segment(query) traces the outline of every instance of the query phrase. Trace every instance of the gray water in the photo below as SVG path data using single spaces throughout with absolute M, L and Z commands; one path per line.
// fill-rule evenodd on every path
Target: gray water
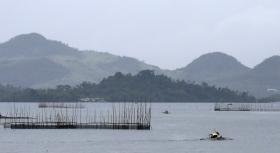
M 279 153 L 280 149 L 280 112 L 213 112 L 214 104 L 187 104 L 177 103 L 175 104 L 167 103 L 152 104 L 152 131 L 120 130 L 96 130 L 86 129 L 65 130 L 61 129 L 57 130 L 15 130 L 0 128 L 0 153 Z M 234 138 L 234 140 L 220 141 L 201 141 L 200 138 L 204 138 L 214 129 L 219 131 L 226 137 Z M 89 110 L 94 109 L 99 109 L 103 110 L 111 107 L 111 104 L 93 103 L 87 103 L 86 106 Z M 0 112 L 3 114 L 10 111 L 14 104 L 0 103 Z M 26 108 L 37 109 L 38 104 L 34 103 L 16 104 Z M 172 114 L 161 114 L 165 110 L 169 110 Z

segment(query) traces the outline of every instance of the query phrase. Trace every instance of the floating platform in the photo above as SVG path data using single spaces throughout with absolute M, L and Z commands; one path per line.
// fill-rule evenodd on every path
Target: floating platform
M 45 103 L 41 103 L 37 106 L 40 108 L 85 108 L 85 106 L 80 103 L 71 104 L 59 103 L 49 103 L 43 102 Z
M 280 111 L 280 103 L 216 103 L 214 107 L 214 111 Z

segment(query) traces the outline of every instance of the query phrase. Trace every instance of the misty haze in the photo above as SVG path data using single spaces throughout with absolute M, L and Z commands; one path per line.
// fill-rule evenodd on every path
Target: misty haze
M 280 2 L 273 0 L 238 0 L 232 1 L 174 0 L 134 1 L 122 0 L 118 1 L 110 0 L 71 0 L 49 1 L 37 0 L 2 0 L 0 4 L 1 31 L 0 40 L 0 135 L 0 152 L 7 153 L 80 153 L 157 153 L 185 152 L 200 153 L 217 152 L 244 153 L 279 153 L 278 143 L 280 124 L 279 118 L 280 106 L 280 25 Z

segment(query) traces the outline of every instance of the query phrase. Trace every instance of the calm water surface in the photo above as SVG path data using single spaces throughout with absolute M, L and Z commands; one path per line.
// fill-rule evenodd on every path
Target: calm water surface
M 1 125 L 0 130 L 0 153 L 280 153 L 280 112 L 213 112 L 213 104 L 183 104 L 159 103 L 157 104 L 152 104 L 152 131 L 108 130 L 77 130 L 18 130 L 4 129 Z M 200 138 L 206 137 L 214 129 L 219 130 L 224 136 L 233 138 L 235 140 L 221 141 L 201 141 Z M 93 104 L 87 103 L 86 106 L 89 110 L 95 109 L 100 110 L 108 109 L 113 105 L 97 103 Z M 3 114 L 10 111 L 14 104 L 0 103 L 0 112 Z M 15 104 L 19 107 L 24 107 L 33 110 L 38 109 L 38 104 L 34 103 L 26 104 Z M 172 113 L 167 115 L 160 113 L 165 110 L 169 110 Z

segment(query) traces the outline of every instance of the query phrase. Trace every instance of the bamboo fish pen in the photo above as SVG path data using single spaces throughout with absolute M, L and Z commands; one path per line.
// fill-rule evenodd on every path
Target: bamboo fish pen
M 280 111 L 280 103 L 216 103 L 214 107 L 214 110 L 217 111 Z
M 129 103 L 113 103 L 111 109 L 106 111 L 90 111 L 87 109 L 83 109 L 80 107 L 73 107 L 69 105 L 63 105 L 67 107 L 41 107 L 37 113 L 22 109 L 14 108 L 10 115 L 9 119 L 4 120 L 4 127 L 14 129 L 122 129 L 145 130 L 150 130 L 151 126 L 151 104 L 146 102 L 134 103 Z

